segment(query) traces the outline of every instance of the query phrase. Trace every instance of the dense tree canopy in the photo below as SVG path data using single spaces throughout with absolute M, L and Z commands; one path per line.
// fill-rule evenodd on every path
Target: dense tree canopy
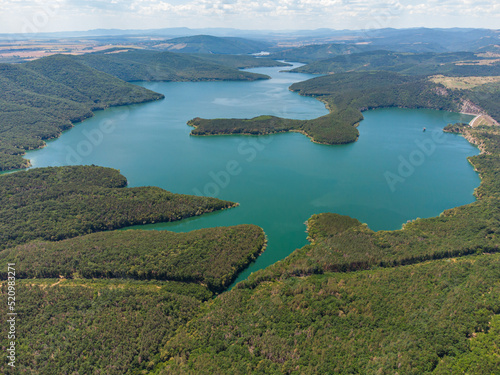
M 101 71 L 128 82 L 133 81 L 215 81 L 236 80 L 251 81 L 270 78 L 265 75 L 241 71 L 230 65 L 231 57 L 205 58 L 191 55 L 168 52 L 160 52 L 148 50 L 130 50 L 123 52 L 113 53 L 102 52 L 82 55 L 74 59 L 97 70 Z M 233 58 L 233 65 L 237 59 Z
M 227 288 L 237 275 L 242 270 L 265 249 L 265 236 L 261 228 L 251 225 L 241 225 L 234 227 L 209 228 L 185 233 L 177 233 L 165 231 L 145 231 L 137 230 L 117 231 L 97 233 L 56 242 L 33 242 L 0 252 L 0 278 L 7 279 L 7 263 L 17 263 L 16 273 L 18 278 L 55 278 L 62 276 L 69 278 L 128 278 L 146 280 L 170 280 L 205 284 L 211 291 L 219 292 Z
M 89 233 L 115 229 L 133 225 L 167 221 L 172 221 L 234 206 L 234 203 L 213 198 L 174 194 L 156 187 L 126 188 L 127 180 L 115 169 L 91 166 L 69 166 L 32 169 L 2 176 L 0 178 L 0 249 L 36 239 L 59 240 Z

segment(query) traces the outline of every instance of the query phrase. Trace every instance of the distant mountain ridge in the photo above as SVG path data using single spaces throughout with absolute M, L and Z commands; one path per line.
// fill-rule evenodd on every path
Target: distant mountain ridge
M 329 42 L 325 43 L 320 41 L 301 46 L 291 47 L 272 48 L 270 58 L 282 59 L 306 63 L 331 58 L 338 55 L 383 50 L 394 52 L 421 53 L 467 52 L 498 51 L 495 45 L 500 45 L 500 32 L 496 30 L 472 29 L 430 29 L 423 28 L 402 30 L 386 29 L 363 32 L 356 31 L 352 32 L 353 39 L 348 42 Z
M 490 58 L 470 52 L 424 53 L 402 53 L 380 50 L 338 55 L 327 59 L 312 62 L 292 70 L 294 72 L 316 74 L 327 74 L 354 71 L 387 70 L 414 75 L 422 75 L 443 74 L 451 76 L 469 75 L 480 76 L 488 76 L 500 75 L 500 64 L 497 58 Z
M 245 54 L 258 53 L 272 46 L 270 43 L 235 37 L 217 37 L 209 35 L 196 35 L 176 38 L 167 40 L 162 43 L 167 50 L 175 52 L 190 53 L 202 53 L 225 54 Z
M 126 39 L 137 42 L 135 37 L 142 36 L 163 37 L 167 40 L 189 37 L 197 38 L 207 35 L 231 39 L 238 38 L 244 38 L 261 43 L 270 43 L 281 49 L 313 44 L 330 44 L 335 43 L 356 45 L 358 43 L 368 43 L 379 49 L 388 49 L 396 51 L 421 52 L 439 52 L 464 50 L 471 51 L 493 44 L 500 44 L 500 31 L 491 29 L 463 28 L 414 28 L 398 29 L 390 28 L 363 30 L 337 30 L 324 28 L 313 30 L 244 30 L 229 28 L 206 28 L 192 29 L 184 27 L 173 28 L 137 30 L 101 29 L 85 31 L 74 31 L 30 34 L 0 34 L 0 39 L 21 40 L 32 38 L 41 39 L 79 38 L 86 37 L 99 39 L 114 38 Z M 287 47 L 282 42 L 286 43 Z

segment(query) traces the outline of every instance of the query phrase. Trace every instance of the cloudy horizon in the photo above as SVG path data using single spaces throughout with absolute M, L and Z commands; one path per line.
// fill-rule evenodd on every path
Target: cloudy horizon
M 312 30 L 320 28 L 360 30 L 386 28 L 438 27 L 442 28 L 461 27 L 499 29 L 500 5 L 497 1 L 446 0 L 442 1 L 434 0 L 423 2 L 416 0 L 368 0 L 268 0 L 264 1 L 226 0 L 192 0 L 188 1 L 174 0 L 163 1 L 143 0 L 58 0 L 47 2 L 40 0 L 23 1 L 15 0 L 0 0 L 0 33 L 25 33 L 69 31 L 85 31 L 95 29 L 151 29 L 180 27 L 199 28 L 233 28 L 247 30 Z

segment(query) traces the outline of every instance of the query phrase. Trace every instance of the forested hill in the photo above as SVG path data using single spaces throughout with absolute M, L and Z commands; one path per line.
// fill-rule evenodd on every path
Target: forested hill
M 69 129 L 74 123 L 92 116 L 92 111 L 112 106 L 146 102 L 163 98 L 163 95 L 129 83 L 89 67 L 70 56 L 55 55 L 24 64 L 0 64 L 0 142 L 0 171 L 26 167 L 29 162 L 21 157 L 25 151 L 43 146 L 45 140 L 59 136 L 63 130 Z
M 226 66 L 239 69 L 244 69 L 258 67 L 270 67 L 291 66 L 291 64 L 286 63 L 268 58 L 259 57 L 248 55 L 233 55 L 211 54 L 191 54 L 191 56 L 214 63 L 220 64 Z
M 176 194 L 154 187 L 125 188 L 127 181 L 117 170 L 93 166 L 68 166 L 56 168 L 36 168 L 11 174 L 0 176 L 0 249 L 37 239 L 52 240 L 60 240 L 94 232 L 105 231 L 140 224 L 173 221 L 235 206 L 234 203 L 213 198 Z
M 61 274 L 67 278 L 122 278 L 129 279 L 174 281 L 204 284 L 211 292 L 220 292 L 226 289 L 240 272 L 264 250 L 266 241 L 263 230 L 255 225 L 238 225 L 240 226 L 209 228 L 183 233 L 177 233 L 166 231 L 152 231 L 134 230 L 102 232 L 56 242 L 37 241 L 0 252 L 0 264 L 7 270 L 7 263 L 17 263 L 17 278 L 58 278 Z M 0 278 L 6 279 L 7 271 L 0 271 Z
M 500 84 L 496 82 L 482 83 L 474 87 L 466 87 L 462 89 L 450 88 L 435 82 L 432 77 L 411 75 L 403 75 L 398 73 L 383 71 L 371 71 L 366 72 L 348 72 L 322 76 L 293 84 L 289 89 L 304 95 L 319 97 L 328 102 L 331 108 L 342 107 L 349 107 L 357 111 L 375 108 L 386 107 L 426 108 L 462 112 L 469 112 L 474 109 L 477 113 L 486 113 L 493 117 L 496 121 L 500 121 L 500 112 L 498 108 L 498 102 L 500 98 Z
M 228 54 L 244 54 L 257 53 L 267 49 L 272 45 L 270 43 L 242 38 L 236 37 L 217 37 L 209 35 L 197 35 L 193 36 L 182 37 L 166 40 L 160 46 L 174 52 L 191 53 Z
M 365 71 L 382 70 L 399 72 L 404 74 L 421 75 L 444 74 L 450 76 L 495 76 L 500 75 L 500 62 L 496 58 L 470 52 L 436 53 L 400 53 L 381 50 L 347 54 L 343 54 L 310 63 L 292 70 L 294 72 L 316 74 L 327 74 L 354 71 Z
M 366 45 L 340 44 L 315 44 L 303 46 L 283 49 L 283 50 L 271 53 L 268 57 L 273 59 L 277 59 L 305 63 L 311 63 L 315 61 L 323 60 L 331 58 L 335 56 L 360 52 L 373 49 L 374 48 Z
M 235 68 L 216 62 L 185 54 L 144 50 L 132 49 L 128 50 L 114 50 L 82 55 L 74 58 L 91 67 L 109 74 L 126 81 L 210 81 L 241 80 L 250 81 L 270 78 L 265 75 L 241 71 Z

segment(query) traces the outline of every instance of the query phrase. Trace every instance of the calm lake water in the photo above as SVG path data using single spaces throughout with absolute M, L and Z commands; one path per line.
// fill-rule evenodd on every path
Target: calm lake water
M 287 90 L 291 84 L 312 77 L 304 74 L 278 73 L 282 68 L 259 68 L 252 71 L 271 75 L 273 80 L 252 82 L 140 83 L 145 87 L 166 95 L 165 100 L 97 112 L 96 116 L 66 132 L 59 139 L 48 142 L 47 148 L 27 153 L 34 167 L 80 164 L 95 164 L 119 169 L 128 179 L 130 186 L 155 185 L 176 193 L 209 195 L 241 203 L 237 208 L 172 223 L 141 226 L 142 229 L 165 229 L 179 232 L 208 227 L 250 223 L 262 226 L 268 237 L 268 249 L 236 281 L 245 279 L 250 273 L 276 262 L 307 243 L 304 223 L 313 213 L 334 212 L 355 217 L 374 230 L 397 230 L 408 220 L 439 215 L 443 210 L 475 201 L 472 193 L 481 181 L 465 157 L 478 154 L 478 150 L 460 136 L 442 133 L 442 128 L 449 122 L 468 121 L 473 117 L 439 111 L 400 109 L 396 108 L 367 111 L 359 127 L 360 139 L 350 145 L 332 146 L 313 144 L 306 136 L 296 133 L 257 137 L 235 136 L 192 137 L 186 122 L 196 116 L 208 118 L 227 117 L 248 118 L 264 114 L 300 119 L 314 118 L 328 113 L 323 104 L 315 99 L 300 96 Z

